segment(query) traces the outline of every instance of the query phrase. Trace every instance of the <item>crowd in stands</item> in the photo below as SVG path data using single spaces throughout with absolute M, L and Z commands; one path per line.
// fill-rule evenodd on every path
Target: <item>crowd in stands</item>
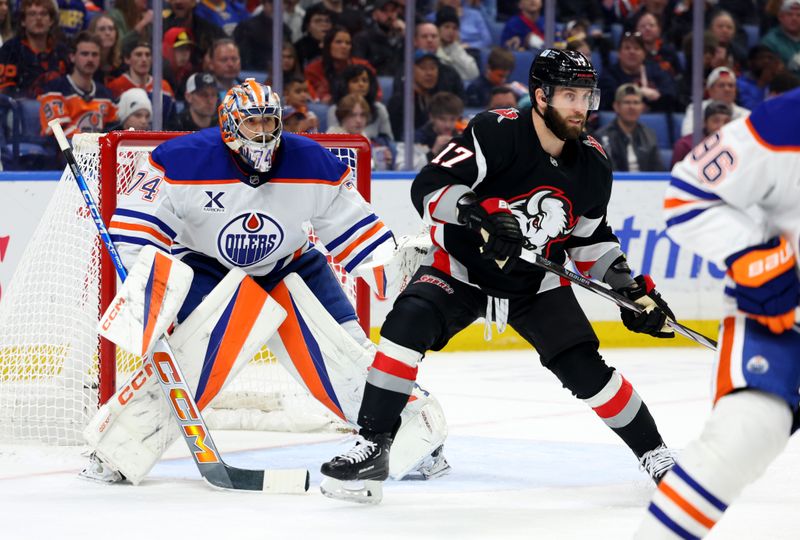
M 530 63 L 544 45 L 544 0 L 416 0 L 417 20 L 404 21 L 405 0 L 284 0 L 281 61 L 285 130 L 295 132 L 361 133 L 372 141 L 374 169 L 417 169 L 437 154 L 480 110 L 528 106 L 527 80 Z M 167 130 L 191 131 L 216 125 L 216 106 L 229 88 L 250 76 L 269 84 L 273 47 L 273 0 L 164 0 L 162 51 L 151 51 L 154 13 L 146 0 L 0 0 L 0 113 L 4 118 L 0 151 L 5 168 L 51 168 L 60 166 L 47 123 L 57 118 L 68 135 L 122 129 L 148 130 L 152 123 L 153 53 L 163 55 L 163 124 Z M 691 150 L 695 103 L 691 103 L 692 41 L 702 39 L 704 90 L 702 103 L 703 133 L 710 134 L 726 122 L 745 116 L 766 98 L 800 85 L 800 0 L 706 0 L 704 35 L 693 37 L 691 0 L 559 0 L 556 4 L 556 46 L 582 52 L 599 72 L 600 110 L 591 113 L 587 127 L 604 146 L 616 171 L 664 171 Z M 404 163 L 404 45 L 406 32 L 413 33 L 413 163 Z

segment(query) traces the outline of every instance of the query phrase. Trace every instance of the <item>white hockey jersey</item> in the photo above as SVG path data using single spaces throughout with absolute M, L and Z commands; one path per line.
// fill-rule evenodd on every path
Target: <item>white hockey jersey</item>
M 333 259 L 349 272 L 370 256 L 377 247 L 392 240 L 392 233 L 373 212 L 352 183 L 350 168 L 317 143 L 305 137 L 284 133 L 273 168 L 266 174 L 250 174 L 241 169 L 221 139 L 218 128 L 214 127 L 167 141 L 154 150 L 148 162 L 138 170 L 120 199 L 109 228 L 126 266 L 130 267 L 142 246 L 151 244 L 180 258 L 193 251 L 214 258 L 227 268 L 240 267 L 252 276 L 262 276 L 279 269 L 312 247 L 304 224 L 308 222 Z
M 800 88 L 765 102 L 754 110 L 749 117 L 733 121 L 707 138 L 673 168 L 670 185 L 666 193 L 664 206 L 669 236 L 683 246 L 723 266 L 726 257 L 781 234 L 791 245 L 796 257 L 800 249 L 800 121 Z

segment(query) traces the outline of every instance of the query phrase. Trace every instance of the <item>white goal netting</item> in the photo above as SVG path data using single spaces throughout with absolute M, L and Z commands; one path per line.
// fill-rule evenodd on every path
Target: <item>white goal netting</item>
M 141 359 L 120 351 L 113 355 L 101 355 L 95 326 L 100 314 L 100 289 L 114 285 L 103 282 L 100 269 L 101 242 L 72 175 L 65 171 L 0 303 L 0 442 L 37 441 L 53 445 L 83 445 L 82 429 L 97 409 L 101 387 L 110 383 L 103 379 L 101 364 L 116 363 L 116 384 L 119 388 L 141 364 Z M 210 404 L 204 415 L 211 428 L 301 431 L 338 428 L 342 426 L 278 365 L 265 348 L 223 393 Z M 101 162 L 113 151 L 116 158 L 117 194 L 126 187 L 140 161 L 146 158 L 159 141 L 126 140 L 123 134 L 109 151 L 107 140 L 99 135 L 77 135 L 73 141 L 74 153 L 84 176 L 99 206 L 103 208 L 104 196 L 101 187 Z M 322 144 L 357 171 L 359 158 L 356 149 L 321 140 Z M 334 267 L 345 290 L 355 303 L 357 287 L 342 269 Z M 370 178 L 353 178 L 360 189 Z

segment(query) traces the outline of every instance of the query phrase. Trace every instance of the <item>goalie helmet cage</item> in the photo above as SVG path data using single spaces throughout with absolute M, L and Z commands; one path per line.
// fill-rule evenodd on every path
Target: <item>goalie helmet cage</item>
M 82 430 L 100 403 L 107 401 L 140 364 L 141 360 L 115 348 L 114 344 L 98 337 L 94 326 L 116 293 L 117 280 L 113 264 L 102 245 L 72 175 L 65 171 L 22 257 L 0 305 L 0 441 L 40 441 L 47 444 L 82 445 Z M 338 422 L 300 388 L 265 349 L 251 361 L 246 370 L 210 404 L 205 418 L 212 427 L 298 431 L 336 426 Z M 72 142 L 75 156 L 108 226 L 115 209 L 117 195 L 125 188 L 139 165 L 159 143 L 182 134 L 179 132 L 124 132 L 76 135 Z M 368 140 L 361 136 L 330 134 L 307 134 L 351 167 L 355 186 L 367 202 L 370 198 L 371 153 Z M 331 262 L 334 272 L 356 308 L 361 326 L 369 332 L 370 290 L 363 280 L 354 281 L 344 270 Z

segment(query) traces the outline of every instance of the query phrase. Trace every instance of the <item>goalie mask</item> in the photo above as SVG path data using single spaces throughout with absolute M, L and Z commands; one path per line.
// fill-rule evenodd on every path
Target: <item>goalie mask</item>
M 262 173 L 269 171 L 272 167 L 275 153 L 280 143 L 282 128 L 282 110 L 279 96 L 272 91 L 271 87 L 260 84 L 253 79 L 247 79 L 244 83 L 232 87 L 227 93 L 218 109 L 220 127 L 223 140 L 232 151 L 238 154 L 243 161 L 255 170 Z

